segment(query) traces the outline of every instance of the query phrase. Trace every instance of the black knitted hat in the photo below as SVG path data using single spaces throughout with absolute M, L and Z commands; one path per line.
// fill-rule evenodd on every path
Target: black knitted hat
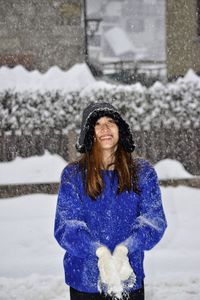
M 119 141 L 122 145 L 125 151 L 130 152 L 134 152 L 135 146 L 132 133 L 128 124 L 121 116 L 118 110 L 109 103 L 105 102 L 95 102 L 97 103 L 92 103 L 88 106 L 87 106 L 83 112 L 81 128 L 80 134 L 75 146 L 78 152 L 83 153 L 90 151 L 92 148 L 94 136 L 94 127 L 97 120 L 102 117 L 106 116 L 110 117 L 115 120 L 116 124 L 118 125 L 119 131 Z

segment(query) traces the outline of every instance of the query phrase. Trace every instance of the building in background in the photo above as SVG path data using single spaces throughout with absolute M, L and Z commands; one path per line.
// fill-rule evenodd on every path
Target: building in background
M 87 0 L 87 18 L 101 18 L 102 20 L 97 30 L 88 40 L 90 62 L 101 69 L 104 73 L 113 72 L 121 67 L 122 69 L 131 68 L 135 71 L 148 71 L 152 72 L 153 69 L 165 72 L 166 67 L 165 22 L 165 0 L 132 0 L 116 1 L 104 0 L 100 2 L 96 0 Z
M 135 81 L 141 79 L 134 74 L 148 74 L 152 76 L 162 75 L 162 78 L 173 79 L 186 73 L 191 68 L 200 75 L 200 0 L 91 0 L 70 0 L 16 1 L 12 0 L 8 1 L 2 0 L 0 5 L 0 67 L 5 65 L 12 67 L 20 64 L 30 70 L 37 69 L 43 72 L 47 71 L 50 67 L 56 65 L 66 70 L 76 63 L 87 61 L 90 67 L 102 74 L 125 71 L 130 72 Z
M 37 69 L 43 72 L 48 70 L 52 66 L 56 65 L 65 70 L 69 69 L 73 65 L 79 62 L 83 62 L 85 58 L 84 20 L 84 8 L 83 1 L 77 0 L 57 0 L 51 1 L 45 0 L 41 1 L 25 0 L 18 1 L 12 0 L 3 0 L 0 5 L 0 66 L 5 65 L 12 67 L 19 64 L 24 66 L 28 69 Z
M 109 66 L 109 72 L 116 72 L 116 66 L 126 69 L 127 66 L 135 72 L 140 73 L 143 72 L 152 76 L 156 74 L 162 74 L 162 78 L 172 80 L 180 76 L 184 76 L 190 67 L 198 74 L 200 74 L 200 0 L 125 0 L 121 1 L 113 0 L 87 0 L 87 15 L 101 16 L 102 20 L 98 29 L 89 40 L 89 54 L 92 64 L 106 72 Z M 136 76 L 135 80 L 139 79 Z

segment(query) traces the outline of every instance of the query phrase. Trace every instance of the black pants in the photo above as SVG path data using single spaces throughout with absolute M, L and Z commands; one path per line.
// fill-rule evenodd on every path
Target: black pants
M 70 288 L 70 300 L 107 300 L 112 300 L 112 298 L 107 296 L 107 297 L 99 293 L 88 293 L 80 292 L 71 287 Z M 144 300 L 144 284 L 141 289 L 138 289 L 134 291 L 129 294 L 129 297 L 123 298 L 125 300 Z

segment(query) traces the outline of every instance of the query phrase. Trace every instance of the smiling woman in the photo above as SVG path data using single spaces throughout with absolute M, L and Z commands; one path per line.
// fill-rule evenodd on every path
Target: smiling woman
M 102 161 L 103 168 L 107 169 L 108 168 L 109 170 L 109 163 L 113 163 L 114 156 L 113 158 L 112 156 L 112 152 L 113 154 L 116 150 L 118 145 L 119 137 L 119 131 L 118 127 L 116 123 L 112 118 L 108 117 L 101 117 L 96 123 L 94 127 L 95 135 L 94 139 L 94 143 L 99 143 L 99 148 L 100 148 L 102 152 L 102 156 L 103 160 Z
M 82 154 L 81 158 L 65 167 L 62 173 L 58 197 L 55 220 L 55 237 L 58 242 L 66 251 L 64 259 L 65 281 L 70 287 L 70 300 L 86 300 L 121 299 L 138 300 L 144 300 L 144 272 L 143 267 L 144 251 L 152 248 L 159 242 L 163 235 L 167 225 L 162 205 L 160 189 L 156 172 L 148 161 L 131 156 L 135 147 L 132 133 L 128 124 L 122 117 L 117 109 L 107 102 L 91 103 L 83 112 L 81 131 L 79 138 L 76 144 L 76 149 Z

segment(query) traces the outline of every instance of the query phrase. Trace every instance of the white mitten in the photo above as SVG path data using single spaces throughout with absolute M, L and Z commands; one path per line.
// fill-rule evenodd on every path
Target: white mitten
M 128 248 L 123 245 L 117 245 L 113 253 L 113 257 L 117 271 L 118 271 L 120 278 L 123 281 L 125 281 L 131 278 L 132 284 L 134 284 L 135 280 L 136 277 L 132 268 L 129 262 L 129 259 L 127 255 L 128 253 Z
M 99 259 L 98 260 L 98 266 L 100 274 L 100 277 L 101 283 L 106 284 L 106 292 L 111 295 L 112 294 L 121 295 L 123 288 L 121 284 L 121 281 L 117 272 L 116 268 L 115 263 L 112 256 L 110 251 L 107 247 L 103 246 L 101 246 L 96 250 L 96 254 Z
M 99 259 L 98 262 L 98 266 L 100 274 L 101 280 L 102 282 L 108 284 L 110 281 L 111 276 L 112 278 L 112 274 L 114 270 L 114 264 L 113 266 L 112 256 L 110 251 L 107 247 L 103 246 L 101 246 L 96 250 L 96 254 Z

